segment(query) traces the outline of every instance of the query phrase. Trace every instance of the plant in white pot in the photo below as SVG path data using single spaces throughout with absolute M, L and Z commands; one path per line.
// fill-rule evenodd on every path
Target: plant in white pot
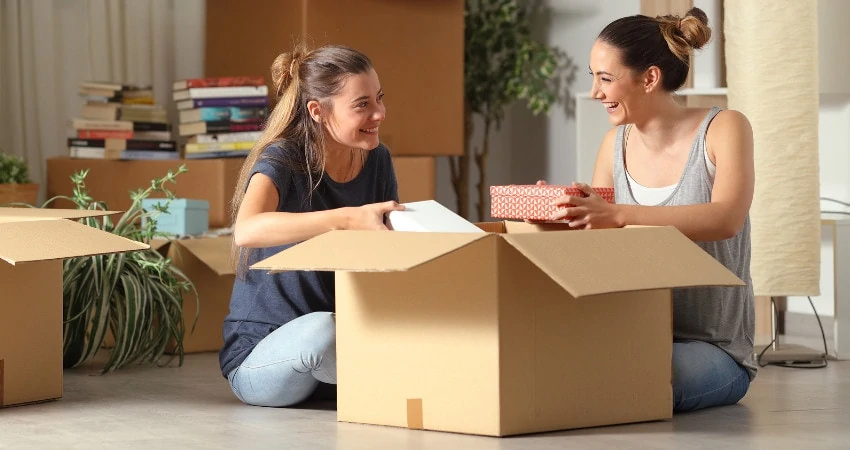
M 38 199 L 39 184 L 30 182 L 29 169 L 25 160 L 17 156 L 0 152 L 0 206 L 14 206 L 35 205 Z

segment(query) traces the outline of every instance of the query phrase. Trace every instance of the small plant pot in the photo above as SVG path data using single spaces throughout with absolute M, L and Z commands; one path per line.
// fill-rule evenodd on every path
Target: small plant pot
M 38 199 L 39 185 L 35 183 L 31 183 L 29 184 L 0 184 L 0 206 L 10 203 L 26 203 L 35 207 Z

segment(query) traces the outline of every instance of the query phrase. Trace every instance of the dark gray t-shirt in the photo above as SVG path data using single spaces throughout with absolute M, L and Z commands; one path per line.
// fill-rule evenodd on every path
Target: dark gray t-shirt
M 231 296 L 230 311 L 224 322 L 223 329 L 224 344 L 219 356 L 222 373 L 225 377 L 247 357 L 258 342 L 282 325 L 302 315 L 320 311 L 331 312 L 335 311 L 334 272 L 295 271 L 270 274 L 260 270 L 246 270 L 244 278 L 237 276 Z M 284 161 L 304 152 L 300 149 L 275 144 L 265 149 L 253 167 L 250 176 L 259 173 L 266 175 L 275 183 L 279 196 L 277 211 L 292 212 L 304 212 L 328 210 L 343 207 L 353 207 L 392 200 L 398 201 L 397 183 L 389 150 L 382 144 L 369 152 L 363 168 L 353 180 L 339 184 L 325 175 L 309 198 L 310 186 L 306 174 L 295 171 Z M 249 255 L 248 265 L 267 258 L 295 244 L 255 249 Z

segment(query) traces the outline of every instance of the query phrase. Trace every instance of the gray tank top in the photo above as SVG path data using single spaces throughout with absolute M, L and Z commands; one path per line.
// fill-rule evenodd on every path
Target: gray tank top
M 704 287 L 673 290 L 674 312 L 674 340 L 698 340 L 711 343 L 725 351 L 748 371 L 750 379 L 754 378 L 758 368 L 753 356 L 754 314 L 754 301 L 750 271 L 751 248 L 750 233 L 750 221 L 749 216 L 741 230 L 735 237 L 720 241 L 695 243 L 745 282 L 747 286 L 735 287 Z M 714 106 L 703 121 L 692 144 L 687 164 L 672 194 L 658 206 L 671 206 L 710 203 L 713 185 L 709 176 L 704 156 L 706 132 L 711 121 L 721 109 Z M 624 148 L 626 129 L 624 124 L 617 130 L 613 161 L 613 173 L 615 192 L 615 202 L 619 204 L 638 204 L 633 195 L 625 169 Z

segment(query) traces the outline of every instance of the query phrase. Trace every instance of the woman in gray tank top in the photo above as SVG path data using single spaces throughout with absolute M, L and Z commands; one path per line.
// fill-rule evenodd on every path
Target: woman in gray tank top
M 563 197 L 557 203 L 574 207 L 562 207 L 553 219 L 571 216 L 573 228 L 604 228 L 631 225 L 673 225 L 745 282 L 748 286 L 699 288 L 674 290 L 673 390 L 675 412 L 737 403 L 745 395 L 758 367 L 753 360 L 754 311 L 750 269 L 750 235 L 749 210 L 753 196 L 754 173 L 752 129 L 746 117 L 738 111 L 680 107 L 672 94 L 682 87 L 688 74 L 690 50 L 704 46 L 712 35 L 705 13 L 694 7 L 684 17 L 668 16 L 659 17 L 633 16 L 616 20 L 602 30 L 590 53 L 590 69 L 593 80 L 592 96 L 606 108 L 613 128 L 602 140 L 591 186 L 615 187 L 615 204 L 608 204 L 583 184 L 576 184 L 589 196 L 585 198 Z

